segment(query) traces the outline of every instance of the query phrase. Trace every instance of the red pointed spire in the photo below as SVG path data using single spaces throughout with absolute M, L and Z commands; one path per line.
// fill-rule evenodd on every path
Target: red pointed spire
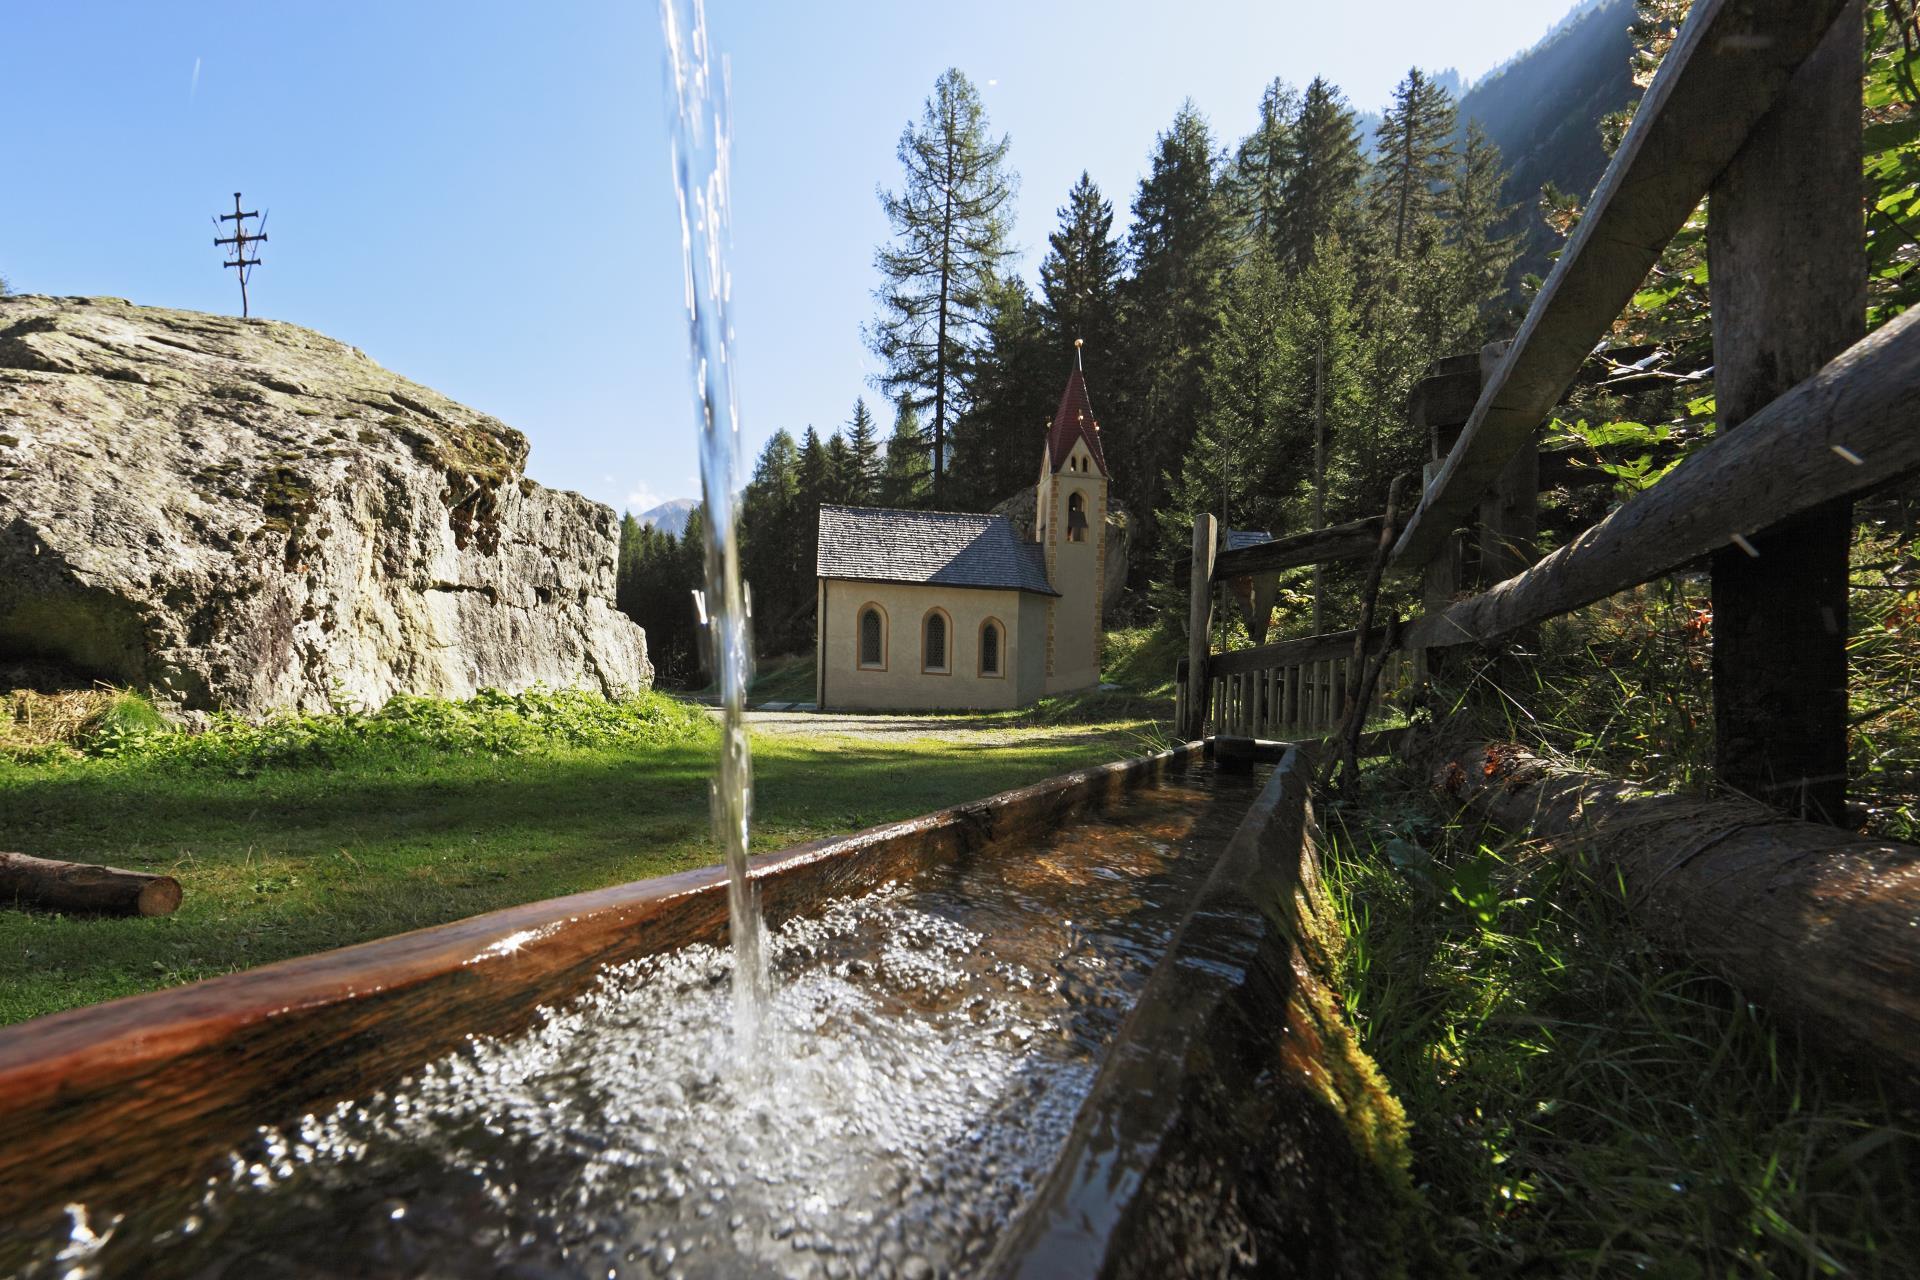
M 1071 371 L 1053 424 L 1049 434 L 1048 459 L 1051 471 L 1058 471 L 1063 468 L 1076 440 L 1084 440 L 1094 464 L 1103 476 L 1108 474 L 1100 439 L 1099 428 L 1089 400 L 1079 360 L 1080 340 L 1076 340 L 1076 367 Z

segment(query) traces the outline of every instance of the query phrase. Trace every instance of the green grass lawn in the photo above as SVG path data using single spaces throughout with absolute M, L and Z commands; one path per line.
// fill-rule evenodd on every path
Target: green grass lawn
M 440 723 L 460 708 L 422 703 L 407 714 L 434 727 L 423 736 L 387 729 L 379 716 L 341 726 L 325 716 L 265 732 L 232 728 L 230 744 L 206 734 L 190 751 L 178 736 L 134 743 L 121 758 L 0 759 L 0 849 L 172 873 L 184 886 L 184 904 L 173 917 L 145 920 L 71 918 L 0 908 L 0 1023 L 179 983 L 538 899 L 711 864 L 707 788 L 716 735 L 697 713 L 658 723 L 636 742 L 621 742 L 616 722 L 582 735 L 531 727 L 509 707 L 443 732 Z M 952 734 L 921 739 L 755 735 L 756 851 L 917 814 L 1143 750 L 1154 744 L 1155 725 L 1137 715 L 1065 725 L 1040 718 L 996 724 L 991 750 Z

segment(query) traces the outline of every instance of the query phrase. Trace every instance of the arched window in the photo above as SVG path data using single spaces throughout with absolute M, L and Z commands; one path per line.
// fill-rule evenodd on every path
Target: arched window
M 1004 631 L 997 619 L 989 618 L 982 623 L 979 645 L 979 676 L 984 677 L 1002 677 L 1004 673 L 1003 663 Z
M 1071 495 L 1069 501 L 1067 528 L 1069 541 L 1082 542 L 1086 540 L 1088 527 L 1084 497 L 1081 493 L 1076 492 Z
M 949 620 L 943 610 L 935 609 L 928 612 L 923 623 L 923 672 L 946 674 L 950 672 L 949 633 Z
M 876 605 L 868 604 L 860 610 L 858 628 L 858 649 L 857 666 L 863 669 L 885 670 L 886 664 L 886 621 L 883 611 Z

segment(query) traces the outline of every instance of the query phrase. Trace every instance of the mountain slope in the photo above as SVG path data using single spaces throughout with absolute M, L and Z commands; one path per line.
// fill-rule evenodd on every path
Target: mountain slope
M 1583 0 L 1545 38 L 1475 84 L 1460 102 L 1461 119 L 1477 119 L 1500 149 L 1509 171 L 1507 198 L 1514 205 L 1525 236 L 1520 272 L 1544 274 L 1557 239 L 1538 214 L 1537 198 L 1545 182 L 1583 198 L 1595 186 L 1608 161 L 1599 130 L 1601 118 L 1628 105 L 1638 95 L 1629 73 L 1631 45 L 1627 29 L 1634 12 L 1632 0 Z

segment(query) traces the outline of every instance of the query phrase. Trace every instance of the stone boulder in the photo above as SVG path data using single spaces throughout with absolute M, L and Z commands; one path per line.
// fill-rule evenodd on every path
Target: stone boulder
M 524 476 L 528 441 L 516 430 L 387 371 L 354 348 L 292 324 L 136 306 L 119 299 L 0 297 L 0 661 L 53 660 L 80 677 L 136 686 L 170 714 L 376 707 L 397 693 L 465 697 L 484 687 L 582 687 L 611 692 L 647 687 L 652 677 L 643 632 L 613 606 L 618 529 L 613 510 L 576 494 L 545 489 Z

